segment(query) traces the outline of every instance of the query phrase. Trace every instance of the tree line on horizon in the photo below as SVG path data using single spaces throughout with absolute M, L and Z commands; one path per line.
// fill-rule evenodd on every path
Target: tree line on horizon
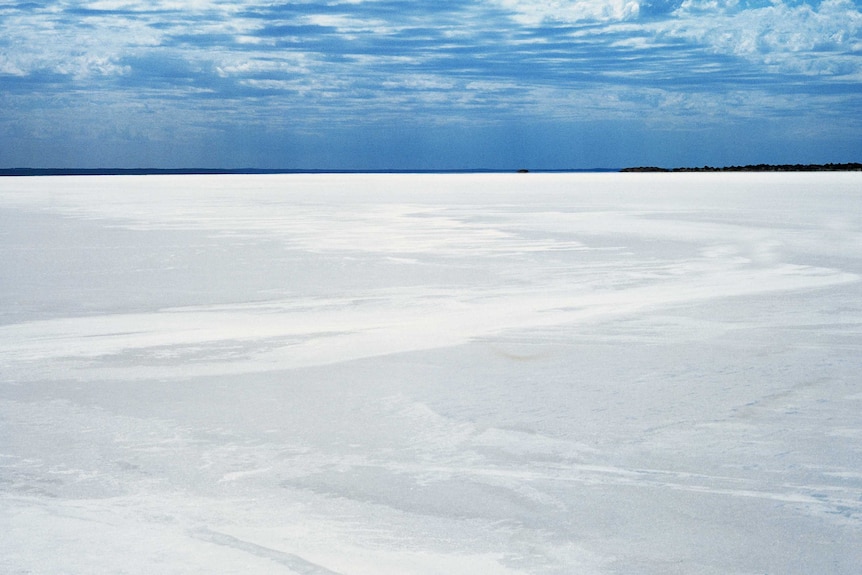
M 738 166 L 714 167 L 710 166 L 696 167 L 680 167 L 672 169 L 650 166 L 624 168 L 620 172 L 804 172 L 809 171 L 813 172 L 826 171 L 862 171 L 862 163 L 829 163 L 827 164 L 762 164 Z

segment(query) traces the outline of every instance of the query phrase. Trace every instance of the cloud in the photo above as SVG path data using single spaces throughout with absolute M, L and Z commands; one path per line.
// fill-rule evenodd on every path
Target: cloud
M 745 118 L 806 116 L 830 124 L 836 114 L 859 117 L 862 47 L 860 10 L 849 0 L 825 0 L 818 3 L 745 0 L 445 0 L 423 3 L 404 0 L 261 2 L 251 0 L 133 1 L 114 0 L 86 1 L 56 0 L 37 3 L 0 4 L 0 128 L 14 126 L 20 136 L 31 126 L 34 134 L 110 117 L 116 133 L 163 142 L 250 127 L 308 135 L 367 125 L 388 132 L 423 126 L 462 126 L 466 129 L 547 122 L 623 121 L 685 128 L 695 121 L 700 125 Z
M 529 26 L 536 26 L 545 23 L 571 23 L 585 21 L 616 21 L 632 19 L 637 17 L 640 11 L 640 3 L 636 0 L 492 0 L 493 3 L 512 13 L 515 21 L 521 24 Z
M 851 0 L 825 0 L 817 6 L 806 4 L 789 5 L 781 1 L 762 6 L 747 8 L 735 0 L 686 0 L 674 13 L 674 20 L 660 26 L 664 33 L 706 46 L 717 53 L 737 56 L 765 66 L 769 70 L 815 75 L 842 76 L 852 75 L 859 78 L 862 52 L 862 14 Z

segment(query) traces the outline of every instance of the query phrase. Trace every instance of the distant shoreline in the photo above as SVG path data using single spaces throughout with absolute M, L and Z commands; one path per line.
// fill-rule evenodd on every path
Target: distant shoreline
M 622 173 L 727 172 L 821 172 L 862 171 L 862 163 L 831 163 L 827 164 L 763 164 L 739 166 L 714 167 L 710 166 L 666 168 L 653 166 L 628 167 L 620 169 L 615 168 L 510 170 L 496 169 L 409 170 L 346 170 L 300 169 L 214 168 L 0 168 L 0 177 L 16 176 L 93 176 L 116 175 L 126 176 L 133 175 L 245 175 L 268 174 L 493 174 L 516 173 Z
M 827 164 L 783 164 L 779 165 L 763 164 L 739 166 L 717 167 L 706 166 L 702 167 L 683 167 L 670 169 L 650 166 L 625 168 L 620 172 L 656 172 L 825 172 L 848 171 L 862 171 L 862 163 L 842 163 L 838 164 L 831 163 Z
M 0 176 L 88 176 L 111 175 L 245 175 L 268 174 L 481 174 L 524 173 L 531 171 L 538 173 L 612 173 L 621 171 L 616 168 L 541 170 L 468 169 L 414 170 L 372 170 L 352 170 L 300 169 L 267 169 L 245 168 L 230 169 L 214 168 L 0 168 Z

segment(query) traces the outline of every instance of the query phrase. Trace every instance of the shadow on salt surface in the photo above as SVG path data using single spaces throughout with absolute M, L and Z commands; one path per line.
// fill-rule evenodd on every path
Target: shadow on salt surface
M 399 511 L 429 516 L 497 521 L 517 521 L 520 525 L 537 528 L 543 522 L 552 524 L 566 521 L 572 505 L 563 494 L 571 491 L 577 485 L 607 488 L 615 486 L 668 493 L 681 492 L 746 500 L 772 501 L 792 506 L 807 514 L 818 515 L 840 514 L 857 520 L 862 502 L 853 502 L 845 490 L 832 487 L 830 497 L 822 494 L 823 487 L 808 485 L 776 484 L 772 478 L 728 476 L 666 469 L 627 468 L 601 463 L 605 458 L 599 450 L 573 442 L 527 433 L 496 428 L 479 429 L 474 425 L 451 421 L 422 404 L 395 397 L 387 400 L 387 424 L 399 429 L 403 418 L 408 435 L 398 457 L 384 457 L 384 451 L 347 458 L 311 473 L 285 481 L 281 485 L 294 489 L 302 489 L 326 496 L 385 506 Z
M 106 354 L 99 357 L 99 362 L 107 369 L 116 368 L 174 367 L 179 364 L 215 364 L 214 369 L 216 373 L 224 373 L 216 367 L 221 364 L 252 360 L 260 354 L 266 354 L 303 345 L 309 341 L 321 338 L 336 338 L 347 334 L 343 332 L 320 332 L 309 334 L 306 338 L 294 337 L 279 337 L 247 339 L 225 339 L 186 345 L 181 344 L 135 347 L 116 353 Z
M 196 539 L 235 549 L 263 558 L 273 561 L 289 568 L 297 573 L 305 575 L 341 575 L 341 574 L 309 561 L 297 555 L 266 547 L 206 528 L 191 530 L 190 535 Z
M 215 530 L 208 528 L 199 528 L 189 531 L 189 537 L 242 551 L 256 557 L 269 559 L 291 569 L 292 573 L 314 575 L 406 575 L 437 575 L 441 574 L 462 575 L 490 574 L 499 575 L 523 575 L 525 571 L 518 569 L 517 565 L 534 569 L 541 564 L 540 558 L 517 556 L 510 553 L 484 553 L 432 550 L 390 549 L 378 543 L 361 547 L 346 543 L 339 538 L 339 533 L 320 533 L 314 545 L 302 539 L 310 535 L 304 532 L 298 541 L 289 536 L 274 537 L 272 532 L 249 528 L 243 528 L 241 537 L 226 533 L 237 528 L 231 526 Z M 588 575 L 600 573 L 598 566 L 607 562 L 572 544 L 560 553 L 567 555 L 565 563 L 570 568 L 577 568 L 579 574 Z M 295 547 L 303 547 L 297 552 L 284 551 Z

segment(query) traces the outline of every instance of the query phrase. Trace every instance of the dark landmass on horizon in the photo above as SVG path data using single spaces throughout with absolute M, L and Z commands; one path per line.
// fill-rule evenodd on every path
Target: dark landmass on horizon
M 763 164 L 739 166 L 717 167 L 706 166 L 700 167 L 682 167 L 670 169 L 652 166 L 624 168 L 620 172 L 812 172 L 835 171 L 862 171 L 862 163 L 830 163 L 828 164 Z
M 715 167 L 710 166 L 666 168 L 651 166 L 629 167 L 620 169 L 615 168 L 567 169 L 540 169 L 530 170 L 522 168 L 516 170 L 494 169 L 455 169 L 421 170 L 394 169 L 390 170 L 312 169 L 269 169 L 247 168 L 0 168 L 0 176 L 90 176 L 113 175 L 229 175 L 280 174 L 470 174 L 493 173 L 595 173 L 625 172 L 629 173 L 670 172 L 811 172 L 862 171 L 862 163 L 831 163 L 827 164 L 763 164 L 739 166 Z

